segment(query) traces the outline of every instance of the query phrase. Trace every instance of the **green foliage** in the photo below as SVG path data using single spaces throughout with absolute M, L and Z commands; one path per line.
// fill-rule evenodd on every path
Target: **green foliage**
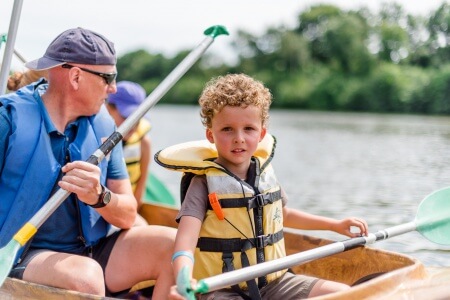
M 416 98 L 412 108 L 413 112 L 417 112 L 433 114 L 450 114 L 450 65 L 446 65 L 437 72 L 433 72 L 433 73 L 428 84 L 424 86 L 422 93 Z
M 408 15 L 400 5 L 386 1 L 378 13 L 374 14 L 365 7 L 355 11 L 345 11 L 333 5 L 315 5 L 299 14 L 296 28 L 271 27 L 260 36 L 241 30 L 231 39 L 231 46 L 238 59 L 238 63 L 231 66 L 223 64 L 219 57 L 206 53 L 166 95 L 163 100 L 168 103 L 195 104 L 206 82 L 213 77 L 230 73 L 245 73 L 262 81 L 270 88 L 274 99 L 273 106 L 304 109 L 377 112 L 394 112 L 440 114 L 450 114 L 450 5 L 444 3 L 428 17 Z M 185 57 L 190 51 L 182 51 L 170 59 L 160 54 L 153 54 L 138 49 L 119 58 L 117 66 L 120 80 L 131 80 L 141 83 L 149 94 Z
M 125 80 L 135 81 L 141 83 L 144 79 L 153 78 L 160 78 L 161 74 L 165 74 L 167 69 L 169 68 L 170 61 L 160 54 L 153 55 L 143 50 L 139 50 L 134 52 L 129 53 L 123 56 L 119 59 L 117 64 L 118 74 L 118 80 Z
M 349 109 L 356 109 L 367 110 L 376 112 L 380 112 L 384 111 L 391 112 L 401 111 L 401 107 L 402 103 L 401 98 L 401 71 L 398 66 L 387 64 L 382 64 L 370 78 L 361 85 L 360 90 L 355 93 L 355 97 L 351 97 L 351 100 L 349 104 Z
M 370 72 L 372 65 L 372 58 L 365 44 L 368 37 L 366 26 L 360 19 L 352 15 L 350 15 L 343 18 L 335 18 L 329 22 L 328 29 L 324 35 L 322 48 L 327 58 L 327 62 L 336 70 L 348 74 L 362 75 Z

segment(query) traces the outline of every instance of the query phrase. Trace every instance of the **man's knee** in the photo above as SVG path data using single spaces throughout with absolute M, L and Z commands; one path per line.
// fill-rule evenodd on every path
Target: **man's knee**
M 91 294 L 100 295 L 105 296 L 105 287 L 104 274 L 102 268 L 95 260 L 91 259 L 84 259 L 82 263 L 78 264 L 77 265 L 73 271 L 72 269 L 73 278 L 69 280 L 67 284 L 71 286 L 68 289 Z

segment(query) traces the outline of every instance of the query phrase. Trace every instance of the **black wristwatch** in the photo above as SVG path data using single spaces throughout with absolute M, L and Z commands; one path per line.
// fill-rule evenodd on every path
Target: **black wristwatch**
M 88 205 L 94 208 L 99 208 L 104 207 L 110 202 L 111 198 L 111 194 L 110 190 L 103 185 L 101 185 L 102 190 L 99 196 L 98 201 L 97 203 L 93 205 Z

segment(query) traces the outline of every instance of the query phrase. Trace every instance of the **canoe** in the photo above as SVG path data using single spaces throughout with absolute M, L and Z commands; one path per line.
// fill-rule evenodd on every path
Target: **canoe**
M 450 292 L 448 288 L 450 284 L 450 268 L 441 268 L 431 269 L 427 268 L 418 260 L 412 257 L 395 252 L 373 248 L 369 246 L 360 246 L 354 249 L 316 260 L 291 268 L 294 273 L 307 275 L 345 283 L 353 287 L 350 290 L 313 298 L 321 300 L 376 299 L 441 299 L 450 298 Z M 288 255 L 324 246 L 334 241 L 325 239 L 308 235 L 299 230 L 286 228 L 284 234 L 286 251 Z M 175 216 L 178 211 L 172 207 L 153 204 L 146 204 L 139 213 L 151 224 L 159 224 L 176 227 Z M 418 293 L 428 296 L 422 298 L 416 297 L 412 293 Z
M 450 292 L 447 288 L 450 284 L 450 270 L 446 268 L 428 269 L 418 260 L 409 256 L 394 252 L 372 248 L 368 246 L 359 246 L 357 248 L 309 262 L 292 268 L 293 272 L 341 282 L 351 285 L 353 287 L 347 291 L 331 294 L 315 298 L 320 300 L 355 299 L 441 299 L 450 298 Z M 0 289 L 0 299 L 87 299 L 111 299 L 113 298 L 101 297 L 39 285 L 19 280 L 8 278 Z M 285 229 L 286 253 L 292 254 L 322 246 L 334 242 L 329 240 L 304 234 L 297 230 Z M 172 206 L 168 205 L 146 203 L 139 212 L 151 224 L 162 225 L 176 227 L 175 217 L 178 210 Z

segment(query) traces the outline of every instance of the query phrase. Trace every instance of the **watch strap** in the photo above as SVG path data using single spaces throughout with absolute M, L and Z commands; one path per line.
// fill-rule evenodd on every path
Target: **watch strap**
M 108 189 L 103 185 L 101 185 L 101 192 L 98 198 L 98 202 L 97 203 L 92 205 L 88 204 L 90 206 L 93 208 L 99 208 L 104 207 L 108 204 L 104 202 L 104 198 L 106 193 L 110 193 Z

